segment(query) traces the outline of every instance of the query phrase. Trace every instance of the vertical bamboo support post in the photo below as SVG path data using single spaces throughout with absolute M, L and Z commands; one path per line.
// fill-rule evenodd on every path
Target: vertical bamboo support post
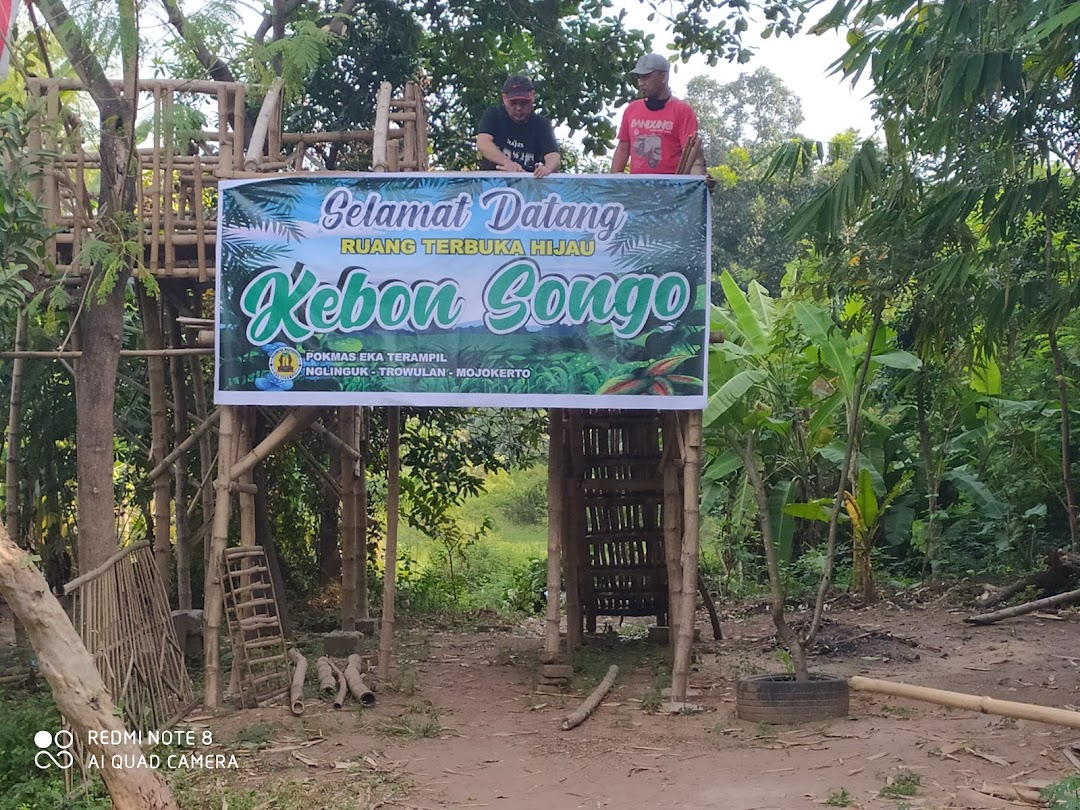
M 367 409 L 360 406 L 357 410 L 355 440 L 352 444 L 359 450 L 359 456 L 356 462 L 356 478 L 354 488 L 359 558 L 357 572 L 357 588 L 358 618 L 364 620 L 370 619 L 369 592 L 367 565 L 368 504 L 366 478 L 366 455 L 368 436 Z
M 560 630 L 561 564 L 560 556 L 561 542 L 560 536 L 564 526 L 564 492 L 563 481 L 566 471 L 564 466 L 565 426 L 565 417 L 563 409 L 550 409 L 549 414 L 548 504 L 547 608 L 544 661 L 550 663 L 560 660 Z
M 173 91 L 169 88 L 165 93 L 162 107 L 164 122 L 162 133 L 162 147 L 165 153 L 164 170 L 162 185 L 162 202 L 164 222 L 164 252 L 163 261 L 166 274 L 174 274 L 176 267 L 176 255 L 174 241 L 174 198 L 175 194 L 174 159 L 175 146 L 173 137 L 175 124 L 174 99 Z
M 6 443 L 5 522 L 10 536 L 19 546 L 23 547 L 20 525 L 18 491 L 21 450 L 22 426 L 21 422 L 23 409 L 22 394 L 26 359 L 20 357 L 12 360 L 11 385 Z M 25 349 L 27 325 L 27 317 L 25 311 L 20 310 L 16 321 L 15 350 L 20 351 Z
M 581 439 L 581 411 L 569 409 L 566 413 L 566 425 L 562 450 L 563 462 L 569 461 L 569 475 L 563 477 L 564 510 L 562 525 L 562 542 L 566 583 L 567 651 L 573 652 L 582 646 L 583 626 L 580 582 L 582 575 L 582 564 L 585 532 L 582 481 L 584 473 L 583 450 Z
M 187 453 L 181 453 L 174 462 L 174 505 L 177 605 L 180 610 L 187 610 L 192 608 L 191 583 L 191 532 L 187 509 L 187 482 L 188 476 Z M 174 356 L 169 358 L 170 379 L 173 398 L 172 405 L 174 441 L 177 448 L 181 447 L 190 434 L 187 419 L 187 400 L 184 358 Z M 169 306 L 166 311 L 170 346 L 179 347 L 182 343 L 175 307 Z
M 253 483 L 251 468 L 247 468 L 237 477 L 240 521 L 240 546 L 251 547 L 256 546 L 254 494 L 251 490 Z M 253 441 L 253 422 L 254 410 L 251 406 L 242 408 L 237 412 L 239 427 L 239 433 L 236 454 L 237 458 L 244 458 L 250 453 Z M 247 567 L 246 563 L 251 558 L 246 558 L 241 567 Z
M 202 501 L 202 517 L 204 524 L 213 521 L 215 499 L 214 492 L 206 484 L 212 472 L 214 461 L 210 432 L 205 430 L 199 438 L 200 484 L 198 494 Z M 208 403 L 203 366 L 199 357 L 192 356 L 188 358 L 195 412 L 203 424 L 208 417 Z M 204 570 L 209 570 L 210 549 L 211 543 L 204 539 Z
M 6 443 L 7 452 L 5 490 L 5 524 L 10 536 L 19 547 L 23 548 L 23 535 L 21 530 L 19 488 L 21 452 L 23 401 L 22 394 L 26 359 L 17 358 L 12 361 L 11 386 Z M 27 317 L 25 311 L 19 310 L 16 323 L 15 348 L 19 352 L 25 349 L 27 328 Z M 21 659 L 23 650 L 29 649 L 25 627 L 17 615 L 14 620 L 16 655 Z
M 400 458 L 400 408 L 392 405 L 388 410 L 388 482 L 383 610 L 380 635 L 378 670 L 379 681 L 384 683 L 389 680 L 393 633 L 395 617 L 396 568 L 398 524 Z
M 196 225 L 196 233 L 205 234 L 203 199 L 203 169 L 200 155 L 196 154 L 194 158 L 193 179 L 193 212 Z M 205 239 L 197 239 L 196 248 L 198 279 L 199 283 L 205 283 L 207 279 L 207 261 Z
M 664 516 L 663 521 L 665 556 L 668 585 L 668 620 L 669 652 L 674 658 L 676 643 L 675 631 L 680 625 L 679 609 L 681 605 L 683 581 L 681 556 L 682 550 L 681 514 L 683 501 L 680 496 L 679 475 L 683 463 L 678 412 L 668 411 L 663 414 L 663 434 L 664 448 L 661 462 L 664 491 Z
M 392 89 L 389 82 L 383 81 L 377 96 L 376 111 L 376 116 L 373 133 L 372 160 L 372 172 L 387 172 L 389 165 L 387 142 L 388 138 L 390 105 Z
M 216 498 L 211 539 L 209 545 L 209 562 L 206 569 L 204 610 L 205 706 L 212 709 L 219 707 L 221 694 L 219 650 L 219 641 L 224 599 L 224 552 L 227 545 L 231 505 L 230 479 L 234 454 L 235 406 L 222 405 L 219 426 L 218 475 L 215 484 Z
M 675 630 L 677 631 L 672 686 L 672 701 L 685 702 L 689 680 L 689 669 L 694 630 L 696 591 L 700 545 L 700 452 L 702 440 L 702 411 L 689 411 L 687 415 L 687 422 L 685 438 L 685 456 L 683 472 L 684 500 L 683 510 L 684 526 L 681 563 L 682 567 L 682 591 L 679 610 L 680 622 Z
M 351 631 L 356 630 L 356 621 L 359 616 L 358 574 L 357 570 L 359 553 L 358 547 L 355 490 L 355 467 L 345 452 L 340 452 L 341 459 L 340 470 L 341 504 L 340 536 L 342 560 L 342 591 L 341 624 L 342 630 Z M 355 406 L 341 406 L 339 410 L 338 426 L 339 434 L 349 446 L 353 446 L 353 437 L 355 433 L 356 411 Z
M 154 518 L 154 556 L 159 575 L 167 590 L 171 589 L 172 578 L 171 519 L 171 497 L 169 476 L 160 475 L 154 482 L 153 512 Z M 151 428 L 152 433 L 151 456 L 155 467 L 162 464 L 167 454 L 168 432 L 166 401 L 165 363 L 162 355 L 158 354 L 147 357 L 149 383 Z M 152 300 L 144 285 L 137 285 L 139 306 L 142 318 L 145 344 L 148 349 L 160 351 L 164 348 L 163 331 L 159 302 Z
M 150 169 L 151 181 L 148 195 L 150 200 L 149 270 L 152 275 L 156 275 L 159 267 L 161 220 L 160 216 L 161 212 L 161 172 L 160 155 L 163 125 L 162 91 L 160 87 L 155 87 L 153 93 L 153 131 L 151 165 Z M 145 222 L 144 196 L 140 194 L 136 196 L 137 215 Z

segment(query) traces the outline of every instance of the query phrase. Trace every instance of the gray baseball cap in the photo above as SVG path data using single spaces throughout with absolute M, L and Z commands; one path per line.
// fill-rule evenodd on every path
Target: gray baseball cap
M 667 59 L 661 55 L 653 53 L 641 55 L 634 69 L 630 72 L 635 75 L 645 75 L 657 71 L 666 73 L 670 70 L 670 65 Z

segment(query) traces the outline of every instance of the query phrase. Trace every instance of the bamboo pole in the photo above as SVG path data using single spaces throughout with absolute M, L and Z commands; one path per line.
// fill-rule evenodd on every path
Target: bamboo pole
M 561 659 L 560 635 L 561 562 L 560 558 L 561 542 L 560 536 L 564 525 L 563 480 L 566 474 L 563 461 L 563 451 L 565 443 L 565 415 L 563 409 L 550 409 L 549 415 L 548 500 L 548 518 L 547 605 L 544 659 L 545 663 L 553 663 Z
M 675 630 L 679 625 L 679 611 L 682 601 L 683 582 L 681 557 L 682 541 L 681 522 L 682 501 L 679 476 L 683 461 L 679 434 L 680 428 L 678 412 L 665 412 L 662 417 L 663 423 L 663 441 L 664 445 L 661 463 L 664 493 L 663 530 L 668 589 L 668 614 L 667 618 L 669 645 L 669 653 L 674 661 L 676 635 Z
M 154 555 L 160 578 L 169 591 L 172 582 L 171 509 L 171 489 L 169 479 L 163 475 L 153 479 Z M 155 467 L 160 466 L 167 454 L 168 440 L 168 425 L 166 399 L 165 365 L 163 356 L 155 355 L 148 357 L 147 364 L 149 382 L 151 429 L 151 454 Z M 137 284 L 137 294 L 142 320 L 145 344 L 150 350 L 164 350 L 163 330 L 159 303 L 152 299 L 143 284 Z M 156 196 L 154 202 L 156 219 Z
M 397 555 L 400 458 L 400 407 L 392 406 L 387 409 L 388 429 L 388 480 L 383 608 L 380 637 L 378 669 L 378 680 L 384 683 L 389 680 L 393 633 L 395 620 L 396 570 Z
M 201 497 L 203 526 L 212 525 L 215 500 L 214 494 L 208 484 L 216 463 L 209 430 L 203 430 L 199 437 L 200 483 L 188 508 L 189 515 L 193 515 L 195 507 Z M 202 361 L 196 358 L 188 358 L 195 413 L 205 423 L 209 417 L 209 409 Z M 204 542 L 204 570 L 209 567 L 210 542 Z M 220 419 L 220 411 L 214 409 L 213 414 L 215 423 Z
M 204 612 L 204 640 L 205 678 L 204 705 L 213 710 L 220 705 L 221 689 L 219 650 L 219 639 L 224 598 L 224 552 L 227 545 L 231 503 L 229 484 L 234 451 L 235 406 L 222 405 L 219 432 L 218 475 L 215 485 L 216 495 L 213 529 L 209 546 L 209 562 L 206 569 Z
M 371 706 L 375 704 L 375 693 L 363 682 L 361 671 L 361 659 L 359 655 L 353 654 L 348 657 L 348 662 L 344 673 L 351 695 L 364 706 Z
M 335 665 L 331 664 L 332 669 L 338 680 L 338 690 L 334 700 L 334 708 L 339 709 L 343 708 L 348 692 L 348 685 L 344 673 Z
M 619 666 L 611 665 L 602 681 L 579 707 L 565 717 L 561 724 L 562 730 L 567 731 L 572 729 L 579 725 L 592 714 L 611 688 L 619 672 Z
M 328 694 L 333 693 L 336 687 L 333 668 L 327 656 L 323 655 L 317 659 L 315 667 L 320 689 L 323 693 Z
M 290 707 L 293 715 L 300 716 L 304 713 L 303 688 L 309 661 L 295 648 L 289 648 L 288 654 L 295 667 L 290 687 Z
M 248 149 L 243 164 L 245 171 L 254 171 L 259 167 L 267 141 L 267 137 L 271 119 L 283 87 L 283 81 L 281 77 L 275 77 L 264 100 L 252 130 Z M 243 115 L 243 110 L 238 110 L 238 117 Z
M 9 408 L 6 443 L 7 450 L 5 492 L 5 522 L 11 537 L 22 548 L 22 537 L 18 495 L 20 475 L 19 470 L 21 454 L 23 400 L 22 396 L 25 367 L 25 360 L 19 358 L 12 363 Z M 25 311 L 20 310 L 16 322 L 15 346 L 17 351 L 22 351 L 25 345 L 27 328 L 27 317 Z
M 678 626 L 672 628 L 676 633 L 676 640 L 672 682 L 672 702 L 685 702 L 689 679 L 689 670 L 694 628 L 696 587 L 700 546 L 700 451 L 702 440 L 702 411 L 689 411 L 687 415 L 687 420 L 683 476 L 684 518 L 681 561 L 682 571 L 682 590 Z
M 156 466 L 148 473 L 148 478 L 154 480 L 163 475 L 168 471 L 169 466 L 200 440 L 205 433 L 218 422 L 220 412 L 216 410 L 198 424 L 200 425 L 182 441 Z
M 389 167 L 389 162 L 387 146 L 389 127 L 390 104 L 392 89 L 389 82 L 383 81 L 377 96 L 376 111 L 376 118 L 374 128 L 372 155 L 372 172 L 386 172 Z
M 566 583 L 567 653 L 573 652 L 582 646 L 583 634 L 583 622 L 581 592 L 581 583 L 585 545 L 584 511 L 582 481 L 584 474 L 581 415 L 580 410 L 567 410 L 565 414 L 564 437 L 562 452 L 564 462 L 569 461 L 569 474 L 564 477 L 562 483 L 564 505 L 561 531 L 564 557 L 563 565 Z
M 179 609 L 186 610 L 192 608 L 191 581 L 191 528 L 187 510 L 188 463 L 182 450 L 177 457 L 174 472 L 174 512 L 177 591 L 177 605 Z M 185 383 L 185 364 L 182 358 L 171 358 L 169 364 L 170 379 L 173 398 L 172 404 L 174 440 L 179 448 L 186 443 L 191 446 L 187 417 L 187 387 Z M 170 342 L 174 347 L 180 343 L 180 327 L 176 320 L 175 307 L 169 306 L 167 312 Z
M 98 578 L 109 571 L 116 562 L 140 549 L 150 546 L 149 541 L 143 541 L 119 550 L 112 555 L 100 565 L 68 582 L 64 586 L 64 594 L 69 595 L 82 586 L 89 582 Z
M 366 451 L 368 440 L 368 410 L 364 407 L 359 407 L 357 413 L 357 425 L 356 440 L 359 451 L 356 463 L 356 479 L 354 490 L 359 556 L 357 575 L 357 588 L 358 618 L 365 621 L 370 619 L 370 602 L 367 563 L 368 557 L 368 503 L 366 477 Z
M 81 359 L 83 354 L 82 350 L 71 350 L 69 351 L 10 351 L 0 352 L 0 359 Z M 119 355 L 123 357 L 141 357 L 199 355 L 213 355 L 213 348 L 186 348 L 150 350 L 120 350 Z
M 319 414 L 319 408 L 299 407 L 290 412 L 268 436 L 236 462 L 231 469 L 231 477 L 235 481 L 253 468 L 258 463 L 270 455 L 296 433 L 305 429 Z
M 1004 619 L 1026 614 L 1039 610 L 1073 604 L 1080 601 L 1080 588 L 1041 599 L 987 613 L 974 615 L 964 619 L 966 623 L 978 625 L 988 625 Z
M 852 675 L 849 679 L 849 687 L 854 690 L 905 698 L 981 713 L 1034 721 L 1080 729 L 1080 712 L 1058 708 L 998 699 L 944 690 Z
M 357 570 L 359 554 L 357 531 L 355 488 L 355 467 L 348 459 L 343 457 L 340 464 L 340 484 L 341 490 L 339 531 L 342 559 L 341 628 L 346 631 L 356 631 L 356 621 L 359 615 L 358 596 L 358 574 Z M 356 406 L 343 406 L 338 409 L 338 424 L 340 432 L 350 438 L 355 434 Z
M 21 527 L 19 487 L 21 454 L 23 405 L 23 384 L 26 362 L 22 359 L 17 359 L 12 362 L 9 408 L 6 442 L 7 456 L 6 460 L 5 505 L 6 526 L 16 545 L 23 548 L 23 532 Z M 17 616 L 14 621 L 16 657 L 22 663 L 27 663 L 24 659 L 24 651 L 29 647 L 25 628 Z M 19 351 L 25 348 L 27 329 L 27 316 L 25 310 L 19 309 L 16 322 L 15 349 Z

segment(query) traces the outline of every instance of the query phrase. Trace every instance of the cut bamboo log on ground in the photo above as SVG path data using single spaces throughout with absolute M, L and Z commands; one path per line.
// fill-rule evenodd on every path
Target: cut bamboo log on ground
M 319 683 L 320 690 L 326 694 L 333 694 L 336 688 L 336 681 L 332 665 L 326 656 L 321 656 L 316 661 L 316 672 Z
M 611 688 L 619 672 L 619 666 L 611 665 L 607 673 L 601 682 L 581 705 L 563 719 L 561 726 L 564 731 L 571 730 L 586 720 L 595 710 Z
M 964 621 L 970 624 L 981 625 L 988 625 L 1004 619 L 1026 614 L 1043 609 L 1065 606 L 1080 602 L 1080 589 L 1078 589 L 1049 597 L 987 613 L 970 616 Z
M 348 661 L 344 674 L 351 694 L 364 706 L 373 706 L 376 700 L 374 692 L 363 682 L 361 673 L 362 661 L 360 655 L 354 654 L 349 656 Z
M 858 676 L 852 676 L 849 680 L 849 689 L 923 701 L 944 706 L 986 714 L 1034 721 L 1080 729 L 1080 712 L 1052 707 L 996 699 L 986 696 L 980 696 Z
M 334 665 L 331 665 L 334 672 L 338 680 L 338 690 L 334 700 L 334 708 L 339 709 L 343 708 L 348 692 L 348 684 L 344 672 Z
M 290 648 L 288 654 L 295 667 L 290 688 L 290 707 L 293 714 L 298 716 L 303 714 L 304 710 L 303 693 L 303 688 L 309 661 L 295 648 Z

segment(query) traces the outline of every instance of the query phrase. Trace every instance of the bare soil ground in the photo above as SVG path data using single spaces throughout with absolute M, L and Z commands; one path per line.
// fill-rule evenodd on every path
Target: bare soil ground
M 736 719 L 734 700 L 736 679 L 747 674 L 783 670 L 765 611 L 723 616 L 724 640 L 710 641 L 707 620 L 698 620 L 706 640 L 697 645 L 691 683 L 704 712 L 677 716 L 654 713 L 666 682 L 665 649 L 632 637 L 628 626 L 593 638 L 577 663 L 580 674 L 570 695 L 537 694 L 541 623 L 468 632 L 413 631 L 402 647 L 394 687 L 381 689 L 375 709 L 335 711 L 311 692 L 304 717 L 293 718 L 284 706 L 189 718 L 189 723 L 212 730 L 217 744 L 238 755 L 238 770 L 203 772 L 181 787 L 202 798 L 188 806 L 239 807 L 236 797 L 250 790 L 251 807 L 522 808 L 723 808 L 727 810 L 785 810 L 826 805 L 871 808 L 993 808 L 1032 806 L 979 793 L 988 784 L 1047 784 L 1075 772 L 1067 756 L 1080 731 L 853 692 L 850 719 L 802 727 L 765 727 Z M 834 605 L 811 665 L 815 671 L 882 678 L 1011 700 L 1076 709 L 1080 701 L 1080 613 L 1035 614 L 980 628 L 962 623 L 968 611 L 926 591 L 923 598 L 887 599 L 870 608 Z M 559 719 L 597 683 L 610 662 L 621 664 L 617 684 L 594 716 L 572 732 L 559 731 Z

